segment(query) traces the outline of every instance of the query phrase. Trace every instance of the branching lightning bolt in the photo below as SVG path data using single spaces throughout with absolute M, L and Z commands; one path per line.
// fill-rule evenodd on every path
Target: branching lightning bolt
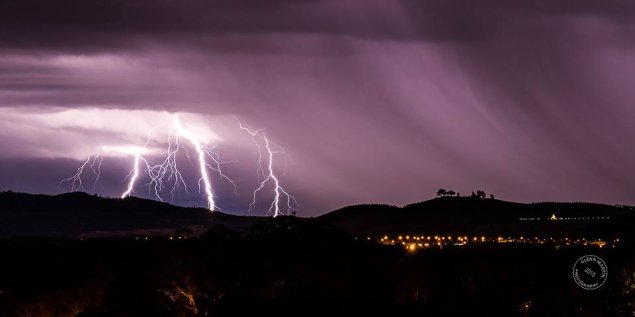
M 129 173 L 130 181 L 126 191 L 122 194 L 121 198 L 125 198 L 131 195 L 134 185 L 139 175 L 139 163 L 141 159 L 141 155 L 139 154 L 135 154 L 134 157 L 134 163 L 133 168 L 131 172 L 131 176 Z
M 88 168 L 92 171 L 95 176 L 94 186 L 92 187 L 96 188 L 96 184 L 98 183 L 101 172 L 101 165 L 103 161 L 103 157 L 99 154 L 89 155 L 82 165 L 77 169 L 76 174 L 69 178 L 64 179 L 60 182 L 60 186 L 66 182 L 71 182 L 71 190 L 72 192 L 84 190 L 83 186 L 82 175 L 84 173 L 84 169 Z
M 163 201 L 160 193 L 166 188 L 165 182 L 172 182 L 170 193 L 173 199 L 176 192 L 182 187 L 187 193 L 187 186 L 180 171 L 177 166 L 177 153 L 181 150 L 180 137 L 187 139 L 192 145 L 196 152 L 200 177 L 198 182 L 199 188 L 199 192 L 203 189 L 207 202 L 208 208 L 212 211 L 217 209 L 214 192 L 208 170 L 209 169 L 218 173 L 222 178 L 231 183 L 234 187 L 234 192 L 237 192 L 235 182 L 222 172 L 220 158 L 214 151 L 214 147 L 203 144 L 197 134 L 183 125 L 177 113 L 173 115 L 173 124 L 177 131 L 175 135 L 172 134 L 171 124 L 168 123 L 168 146 L 165 158 L 160 164 L 153 165 L 139 153 L 135 153 L 135 158 L 133 167 L 128 176 L 129 180 L 127 189 L 122 195 L 122 199 L 131 195 L 136 181 L 140 173 L 140 162 L 144 162 L 145 170 L 150 179 L 148 184 L 149 189 L 159 201 Z M 143 148 L 146 148 L 151 141 L 151 135 Z M 188 158 L 190 153 L 186 151 Z
M 214 148 L 202 143 L 199 135 L 184 126 L 179 118 L 178 114 L 174 114 L 172 124 L 168 123 L 168 146 L 165 158 L 160 164 L 153 165 L 139 153 L 135 153 L 135 159 L 133 168 L 128 176 L 129 179 L 127 191 L 123 193 L 122 198 L 131 195 L 135 183 L 140 173 L 140 162 L 144 163 L 145 170 L 150 180 L 148 184 L 149 190 L 158 200 L 163 201 L 160 193 L 166 189 L 166 182 L 172 184 L 169 192 L 173 199 L 175 194 L 182 186 L 187 193 L 187 186 L 180 171 L 177 166 L 177 154 L 183 148 L 189 158 L 189 152 L 180 145 L 180 137 L 187 139 L 195 149 L 197 156 L 198 167 L 200 175 L 198 183 L 199 187 L 199 192 L 204 191 L 208 207 L 212 211 L 217 209 L 214 192 L 210 177 L 208 173 L 208 169 L 214 171 L 220 175 L 220 177 L 229 182 L 234 186 L 234 191 L 237 191 L 235 183 L 232 179 L 222 172 L 220 157 L 214 152 Z M 151 141 L 151 135 L 143 148 L 146 148 Z M 172 134 L 172 126 L 176 128 L 176 133 Z
M 206 160 L 206 152 L 197 135 L 183 126 L 177 114 L 175 114 L 174 119 L 175 125 L 180 135 L 184 137 L 190 141 L 194 147 L 197 153 L 198 157 L 199 168 L 201 176 L 199 180 L 199 190 L 201 180 L 204 184 L 204 189 L 208 204 L 208 208 L 213 211 L 216 206 L 214 198 L 214 194 L 209 176 L 207 172 L 207 168 L 208 164 Z
M 282 211 L 280 207 L 280 201 L 282 197 L 286 198 L 286 212 L 292 211 L 292 201 L 296 206 L 298 201 L 281 186 L 279 180 L 274 171 L 274 154 L 285 153 L 281 151 L 274 151 L 268 138 L 263 130 L 259 130 L 253 131 L 243 126 L 239 120 L 239 128 L 250 134 L 258 149 L 259 154 L 257 164 L 257 174 L 264 176 L 258 188 L 255 189 L 253 193 L 253 198 L 249 208 L 251 212 L 255 208 L 257 195 L 270 181 L 273 185 L 274 189 L 273 188 L 274 197 L 268 210 L 275 217 L 281 215 Z M 264 145 L 264 150 L 266 151 L 267 161 L 266 168 L 263 167 L 263 157 L 262 152 L 263 148 L 258 142 L 256 137 L 260 136 Z
M 153 194 L 158 201 L 164 201 L 160 194 L 166 187 L 165 182 L 173 182 L 170 191 L 171 198 L 174 199 L 174 195 L 179 191 L 182 185 L 186 193 L 188 191 L 187 186 L 177 166 L 177 162 L 176 160 L 177 154 L 181 148 L 177 136 L 173 137 L 171 127 L 168 120 L 168 146 L 165 158 L 160 164 L 155 165 L 151 165 L 147 160 L 142 158 L 147 172 L 150 179 L 148 186 L 149 196 L 153 191 Z M 151 141 L 151 135 L 144 146 L 146 148 Z M 174 137 L 174 143 L 172 140 Z
M 199 134 L 185 126 L 177 113 L 170 116 L 166 113 L 166 123 L 156 127 L 149 132 L 147 142 L 142 146 L 102 146 L 99 153 L 91 155 L 80 165 L 72 177 L 63 180 L 59 183 L 70 182 L 71 191 L 78 191 L 83 190 L 83 174 L 90 169 L 95 176 L 94 189 L 99 180 L 105 153 L 118 153 L 133 158 L 132 167 L 125 179 L 126 185 L 125 190 L 119 197 L 125 198 L 133 195 L 138 182 L 143 178 L 148 179 L 148 195 L 153 196 L 158 200 L 163 201 L 163 196 L 167 194 L 173 198 L 182 190 L 188 193 L 188 187 L 180 170 L 177 165 L 177 157 L 182 149 L 187 157 L 196 160 L 199 177 L 198 182 L 199 192 L 203 193 L 206 199 L 208 208 L 213 211 L 218 209 L 210 172 L 214 172 L 222 179 L 232 184 L 237 195 L 236 183 L 222 171 L 222 165 L 226 163 L 221 161 L 214 145 L 205 144 L 203 140 L 204 135 Z M 240 128 L 250 134 L 258 150 L 258 159 L 256 170 L 260 183 L 253 193 L 253 198 L 248 209 L 253 210 L 256 205 L 257 195 L 266 188 L 273 187 L 273 198 L 267 211 L 275 217 L 290 212 L 297 203 L 296 199 L 283 188 L 274 167 L 276 154 L 285 154 L 281 151 L 275 150 L 277 146 L 270 141 L 262 129 L 253 131 L 245 127 L 239 122 Z M 159 154 L 157 150 L 151 146 L 154 140 L 152 134 L 155 129 L 167 127 L 167 149 Z M 188 146 L 182 146 L 181 137 L 189 142 Z M 153 162 L 149 158 L 155 159 L 161 157 L 159 162 Z M 188 149 L 194 149 L 192 158 Z
M 208 208 L 213 211 L 217 208 L 215 201 L 215 195 L 208 172 L 207 173 L 208 168 L 217 173 L 222 178 L 232 184 L 235 194 L 237 191 L 236 184 L 232 179 L 222 172 L 220 157 L 214 151 L 215 147 L 211 147 L 202 143 L 199 136 L 194 132 L 188 129 L 182 124 L 178 114 L 174 114 L 174 123 L 179 136 L 186 138 L 193 146 L 196 151 L 200 176 L 198 183 L 199 189 L 199 193 L 203 188 L 208 204 Z M 207 162 L 209 158 L 212 163 Z

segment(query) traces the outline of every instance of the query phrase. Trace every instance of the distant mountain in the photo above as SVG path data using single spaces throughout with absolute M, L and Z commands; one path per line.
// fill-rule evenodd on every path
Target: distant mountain
M 160 229 L 168 231 L 186 226 L 210 226 L 221 225 L 240 230 L 250 226 L 258 218 L 230 215 L 219 212 L 212 212 L 203 208 L 189 208 L 176 206 L 157 201 L 131 197 L 123 199 L 113 198 L 104 198 L 79 192 L 63 194 L 54 196 L 9 192 L 1 192 L 0 197 L 0 236 L 35 236 L 74 237 L 93 234 L 106 235 L 136 230 L 150 231 Z
M 635 228 L 634 212 L 631 208 L 589 203 L 536 203 L 524 204 L 493 199 L 466 197 L 442 197 L 401 207 L 386 205 L 359 205 L 342 208 L 319 217 L 318 219 L 342 228 L 356 235 L 372 235 L 413 233 L 444 234 L 548 234 L 556 236 L 574 234 L 593 236 L 598 235 L 631 235 Z M 554 214 L 558 220 L 549 220 Z

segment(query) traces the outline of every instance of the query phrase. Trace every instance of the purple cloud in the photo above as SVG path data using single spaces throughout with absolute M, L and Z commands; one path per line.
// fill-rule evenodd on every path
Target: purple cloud
M 0 187 L 37 192 L 55 192 L 58 188 L 43 186 L 73 172 L 82 157 L 101 144 L 144 142 L 143 131 L 161 111 L 189 113 L 203 126 L 223 137 L 219 146 L 234 164 L 229 169 L 246 189 L 237 196 L 219 183 L 226 205 L 241 212 L 250 204 L 249 192 L 257 185 L 254 150 L 235 124 L 234 115 L 253 128 L 261 128 L 288 153 L 285 178 L 289 191 L 297 195 L 301 214 L 314 215 L 346 204 L 376 202 L 403 204 L 431 197 L 438 187 L 448 187 L 463 193 L 482 188 L 504 199 L 523 201 L 576 200 L 633 204 L 635 155 L 632 145 L 635 93 L 629 84 L 635 80 L 635 61 L 632 42 L 635 5 L 624 1 L 552 1 L 547 3 L 515 4 L 499 0 L 488 0 L 477 5 L 464 1 L 110 1 L 106 2 L 76 1 L 50 2 L 32 0 L 0 2 L 0 158 Z M 97 123 L 117 111 L 131 115 L 120 130 Z M 125 162 L 105 169 L 114 178 L 125 176 Z M 114 195 L 120 186 L 109 181 L 100 191 Z M 202 204 L 194 194 L 180 202 Z M 47 173 L 33 174 L 38 166 L 46 167 Z M 19 175 L 31 175 L 32 186 Z M 100 120 L 90 118 L 90 114 L 101 113 Z

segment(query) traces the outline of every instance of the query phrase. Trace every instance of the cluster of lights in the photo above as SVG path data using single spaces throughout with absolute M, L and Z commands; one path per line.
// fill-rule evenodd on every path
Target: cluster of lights
M 610 216 L 603 216 L 581 217 L 559 217 L 555 215 L 557 214 L 552 214 L 552 216 L 548 218 L 534 217 L 520 217 L 519 220 L 522 221 L 541 221 L 545 219 L 549 220 L 550 221 L 577 221 L 584 220 L 582 221 L 595 220 L 610 220 Z
M 168 240 L 177 240 L 188 239 L 188 236 L 176 236 L 170 235 L 169 237 L 168 235 Z M 145 236 L 141 237 L 137 236 L 136 235 L 135 240 L 148 240 L 152 237 L 148 236 Z M 151 238 L 157 238 L 155 237 L 157 236 L 153 237 Z
M 502 236 L 490 237 L 482 235 L 480 236 L 474 236 L 460 235 L 456 236 L 448 235 L 400 235 L 392 237 L 385 235 L 377 240 L 379 243 L 385 245 L 401 245 L 410 251 L 414 251 L 418 249 L 439 248 L 450 246 L 464 246 L 468 244 L 482 244 L 486 243 L 490 244 L 499 243 L 536 244 L 547 244 L 559 246 L 568 246 L 572 245 L 593 246 L 602 248 L 610 242 L 613 247 L 621 240 L 617 239 L 608 242 L 601 239 L 593 239 L 579 238 L 571 239 L 567 237 L 561 238 L 552 238 L 526 237 L 522 236 L 518 237 Z
M 555 215 L 557 214 L 552 214 L 552 216 L 548 219 L 551 220 L 557 221 L 568 220 L 610 220 L 610 217 L 606 216 L 585 217 L 559 217 Z

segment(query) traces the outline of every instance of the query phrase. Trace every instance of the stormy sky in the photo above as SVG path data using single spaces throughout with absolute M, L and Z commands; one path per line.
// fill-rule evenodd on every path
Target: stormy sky
M 59 181 L 73 175 L 86 158 L 108 146 L 144 146 L 152 133 L 152 148 L 158 154 L 147 159 L 157 161 L 166 145 L 164 119 L 179 112 L 185 124 L 218 152 L 225 173 L 236 182 L 237 189 L 210 170 L 220 208 L 235 213 L 246 213 L 261 178 L 257 173 L 258 148 L 237 122 L 264 131 L 276 149 L 274 168 L 284 188 L 298 199 L 298 215 L 315 215 L 346 205 L 360 203 L 387 203 L 401 205 L 430 198 L 441 187 L 467 194 L 479 188 L 501 199 L 519 201 L 582 201 L 635 204 L 635 2 L 611 0 L 541 1 L 375 0 L 214 0 L 0 1 L 0 188 L 39 193 L 62 193 L 71 187 Z M 99 183 L 94 183 L 87 173 L 83 190 L 108 196 L 120 196 L 133 161 L 130 155 L 104 153 Z M 190 188 L 175 195 L 175 203 L 201 205 L 206 201 L 198 192 L 196 166 L 190 148 L 177 159 Z M 258 196 L 255 213 L 264 213 L 272 199 L 270 184 Z M 142 178 L 134 191 L 137 196 L 148 197 L 148 180 Z

